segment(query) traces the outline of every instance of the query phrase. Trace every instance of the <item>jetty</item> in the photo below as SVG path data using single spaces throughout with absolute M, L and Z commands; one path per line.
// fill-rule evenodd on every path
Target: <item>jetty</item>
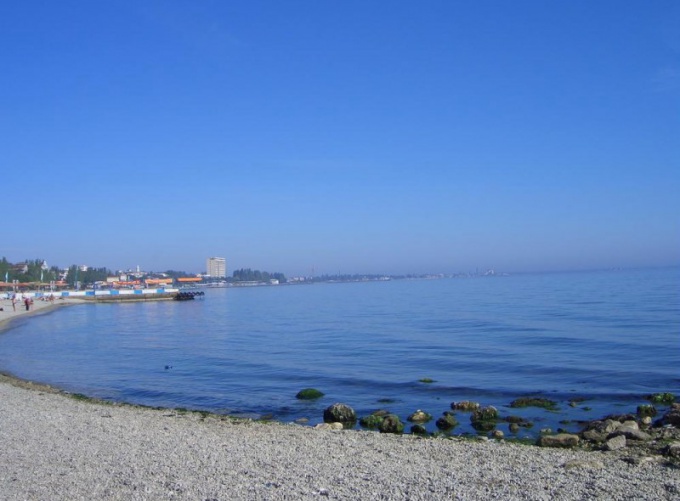
M 123 289 L 117 290 L 113 289 L 99 290 L 69 291 L 63 291 L 25 292 L 17 293 L 17 297 L 28 297 L 37 300 L 43 300 L 76 299 L 95 302 L 119 302 L 144 301 L 175 300 L 181 293 L 179 289 L 175 288 L 159 288 L 155 289 L 147 288 L 145 289 Z

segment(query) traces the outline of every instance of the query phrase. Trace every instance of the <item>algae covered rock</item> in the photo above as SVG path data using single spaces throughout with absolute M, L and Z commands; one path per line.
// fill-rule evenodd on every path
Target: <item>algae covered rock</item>
M 427 435 L 428 433 L 427 429 L 423 426 L 420 424 L 414 424 L 410 429 L 411 433 L 415 435 Z
M 374 413 L 373 414 L 366 416 L 360 418 L 359 423 L 361 426 L 370 429 L 377 429 L 380 425 L 385 417 L 386 416 L 382 414 Z
M 423 411 L 419 409 L 407 417 L 408 421 L 416 423 L 422 423 L 430 421 L 432 419 L 432 415 Z
M 653 417 L 657 415 L 657 410 L 655 406 L 650 404 L 647 404 L 643 405 L 639 405 L 637 408 L 637 415 L 640 417 Z
M 435 422 L 438 429 L 445 431 L 453 428 L 458 425 L 458 422 L 453 414 L 446 413 Z
M 383 418 L 381 422 L 378 426 L 378 430 L 382 433 L 402 433 L 404 429 L 404 425 L 396 414 L 389 414 Z
M 353 408 L 343 403 L 335 403 L 325 409 L 323 415 L 324 421 L 328 423 L 332 422 L 351 423 L 356 422 L 356 414 Z
M 468 401 L 462 401 L 458 402 L 451 402 L 451 409 L 466 412 L 472 412 L 477 410 L 480 408 L 480 404 L 478 402 Z
M 510 407 L 516 408 L 531 407 L 535 407 L 544 408 L 549 410 L 553 410 L 557 408 L 557 404 L 553 401 L 545 398 L 535 397 L 524 397 L 513 400 L 510 404 Z
M 672 405 L 675 400 L 675 396 L 671 393 L 656 393 L 647 396 L 647 399 L 653 403 L 665 405 Z
M 488 421 L 497 421 L 499 417 L 498 411 L 495 407 L 491 406 L 486 406 L 488 407 L 483 407 L 473 412 L 470 418 L 471 422 Z
M 470 418 L 471 423 L 474 429 L 480 432 L 487 432 L 494 429 L 499 418 L 498 410 L 492 406 L 486 406 L 488 407 L 483 407 L 473 412 Z
M 307 400 L 312 400 L 317 399 L 325 395 L 324 393 L 314 388 L 306 388 L 299 391 L 296 395 L 296 399 Z

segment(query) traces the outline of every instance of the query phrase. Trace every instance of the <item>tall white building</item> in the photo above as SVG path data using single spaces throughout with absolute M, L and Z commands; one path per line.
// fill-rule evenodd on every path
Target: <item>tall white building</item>
M 226 259 L 219 257 L 209 257 L 206 262 L 206 266 L 207 274 L 213 277 L 226 277 Z

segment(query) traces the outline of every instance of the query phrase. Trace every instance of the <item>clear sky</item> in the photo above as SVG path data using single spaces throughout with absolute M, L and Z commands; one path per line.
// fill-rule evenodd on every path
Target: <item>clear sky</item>
M 490 268 L 508 272 L 680 265 L 680 3 L 676 0 L 462 1 L 390 2 L 304 0 L 280 1 L 28 1 L 4 2 L 0 8 L 0 165 L 3 215 L 0 219 L 0 255 L 14 261 L 44 257 L 50 265 L 84 264 L 125 269 L 204 271 L 206 256 L 226 256 L 228 269 L 247 267 L 294 275 L 311 273 L 448 273 Z

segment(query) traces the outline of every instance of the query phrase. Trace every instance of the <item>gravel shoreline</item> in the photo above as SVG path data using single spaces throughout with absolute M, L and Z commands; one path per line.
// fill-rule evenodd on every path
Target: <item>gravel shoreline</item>
M 124 500 L 341 499 L 529 499 L 533 500 L 570 499 L 680 499 L 680 469 L 653 459 L 634 464 L 625 461 L 623 454 L 542 448 L 491 441 L 419 438 L 412 435 L 383 435 L 373 432 L 353 430 L 329 431 L 289 424 L 256 422 L 188 412 L 82 401 L 50 388 L 0 375 L 0 498 L 10 500 L 66 500 L 87 499 Z

